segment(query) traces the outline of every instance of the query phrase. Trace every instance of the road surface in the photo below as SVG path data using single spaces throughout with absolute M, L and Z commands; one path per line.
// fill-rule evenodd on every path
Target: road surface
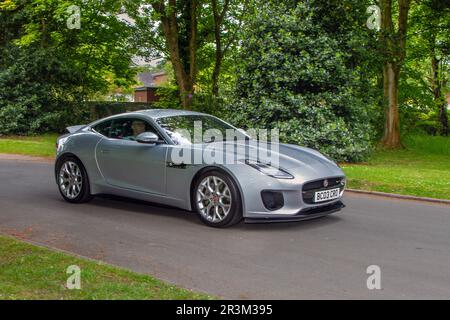
M 29 162 L 2 160 L 0 164 L 0 232 L 55 248 L 64 250 L 151 275 L 181 286 L 226 298 L 249 299 L 400 299 L 425 298 L 450 299 L 450 206 L 346 193 L 344 201 L 348 207 L 339 213 L 317 220 L 296 223 L 257 225 L 240 224 L 229 229 L 215 229 L 203 226 L 193 214 L 180 210 L 112 197 L 98 197 L 88 204 L 74 205 L 63 201 L 54 182 L 51 163 Z M 380 266 L 382 290 L 368 290 L 367 285 L 367 268 L 372 265 Z

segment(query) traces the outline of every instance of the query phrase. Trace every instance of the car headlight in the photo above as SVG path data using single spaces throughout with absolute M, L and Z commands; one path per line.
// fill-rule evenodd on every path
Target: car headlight
M 268 176 L 279 179 L 293 179 L 294 177 L 286 171 L 280 168 L 274 167 L 269 164 L 266 164 L 258 161 L 252 160 L 248 160 L 248 159 L 244 162 L 248 165 L 256 169 L 262 173 Z
M 58 152 L 63 146 L 68 139 L 68 137 L 66 137 L 58 139 L 56 143 L 56 148 Z

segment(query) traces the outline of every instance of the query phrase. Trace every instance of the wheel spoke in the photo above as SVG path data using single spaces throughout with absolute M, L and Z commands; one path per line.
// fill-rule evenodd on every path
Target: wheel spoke
M 232 205 L 225 203 L 224 203 L 221 201 L 219 201 L 219 205 L 223 208 L 227 209 Z
M 217 217 L 218 220 L 223 220 L 224 216 L 221 216 L 220 213 L 220 205 L 219 207 L 218 205 L 214 207 L 214 213 Z
M 198 191 L 197 191 L 200 196 L 201 197 L 197 197 L 201 200 L 202 200 L 206 198 L 206 196 L 200 188 Z
M 69 177 L 70 175 L 70 173 L 69 168 L 67 163 L 65 163 L 64 166 L 64 171 Z
M 211 186 L 211 182 L 209 178 L 207 181 L 207 186 L 208 190 L 210 193 L 214 192 L 214 190 Z
M 214 191 L 217 192 L 220 190 L 218 189 L 219 185 L 218 178 L 214 176 L 215 177 L 212 177 L 214 185 Z

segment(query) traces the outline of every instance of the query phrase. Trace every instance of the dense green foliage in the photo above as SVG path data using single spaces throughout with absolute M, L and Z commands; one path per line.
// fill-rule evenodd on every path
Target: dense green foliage
M 119 11 L 121 7 L 116 1 L 93 2 L 89 5 L 82 5 L 84 1 L 37 0 L 29 1 L 21 0 L 1 1 L 0 12 L 0 130 L 0 134 L 22 134 L 57 130 L 64 124 L 86 116 L 85 109 L 79 107 L 81 103 L 96 93 L 108 90 L 112 84 L 123 86 L 133 82 L 135 71 L 130 66 L 133 49 L 126 42 L 130 35 L 127 25 L 119 20 L 113 13 Z M 66 23 L 73 12 L 68 9 L 70 5 L 78 5 L 82 8 L 81 29 L 69 29 Z
M 248 28 L 242 50 L 242 57 L 237 84 L 237 98 L 232 106 L 234 112 L 232 117 L 243 127 L 279 128 L 281 141 L 308 146 L 322 151 L 326 154 L 340 161 L 361 161 L 370 153 L 371 135 L 374 131 L 370 124 L 372 107 L 375 103 L 370 99 L 368 77 L 370 70 L 364 68 L 370 57 L 362 50 L 368 48 L 370 39 L 369 31 L 359 27 L 357 18 L 365 7 L 357 5 L 356 1 L 345 1 L 329 10 L 338 15 L 343 13 L 347 14 L 338 21 L 320 19 L 324 16 L 316 8 L 320 1 L 310 1 L 293 7 L 285 7 L 279 4 L 268 4 L 258 11 Z M 347 9 L 341 12 L 341 6 L 352 6 L 351 10 Z
M 407 135 L 408 131 L 419 129 L 433 135 L 440 133 L 445 135 L 444 123 L 448 120 L 448 115 L 440 114 L 441 109 L 446 109 L 445 95 L 450 92 L 450 84 L 449 80 L 450 68 L 450 0 L 423 0 L 411 8 L 407 48 L 407 59 L 405 63 L 403 75 L 400 82 L 400 98 L 403 133 Z
M 182 108 L 181 90 L 190 94 L 188 107 L 193 110 L 207 112 L 224 118 L 241 127 L 280 128 L 282 142 L 301 144 L 318 149 L 337 160 L 358 161 L 366 159 L 375 144 L 380 140 L 384 126 L 382 65 L 384 48 L 379 45 L 381 33 L 367 28 L 368 8 L 374 2 L 370 0 L 311 0 L 307 1 L 215 0 L 174 1 L 161 12 L 155 4 L 169 3 L 161 0 L 92 1 L 74 0 L 0 0 L 0 134 L 25 134 L 60 130 L 69 125 L 88 122 L 93 117 L 135 108 L 121 105 L 111 112 L 108 108 L 92 114 L 92 104 L 85 103 L 97 99 L 113 99 L 113 90 L 131 92 L 137 70 L 133 62 L 134 55 L 150 59 L 161 57 L 171 80 L 157 91 L 162 98 L 155 106 L 165 108 Z M 449 93 L 448 71 L 449 33 L 449 13 L 448 0 L 426 0 L 412 3 L 408 26 L 406 56 L 400 75 L 399 96 L 400 120 L 403 136 L 412 130 L 445 135 L 446 108 L 445 95 Z M 177 41 L 182 67 L 193 72 L 189 77 L 177 77 L 167 40 Z M 177 32 L 163 33 L 161 18 L 171 16 L 173 8 L 181 18 L 177 20 Z M 81 9 L 81 29 L 69 29 L 67 23 L 73 12 L 67 8 L 72 5 L 79 5 Z M 180 78 L 189 83 L 189 88 L 180 90 Z M 191 24 L 197 23 L 195 38 L 192 43 Z M 398 1 L 393 0 L 394 16 L 398 14 Z M 186 16 L 195 5 L 196 18 Z M 135 20 L 120 19 L 124 12 Z

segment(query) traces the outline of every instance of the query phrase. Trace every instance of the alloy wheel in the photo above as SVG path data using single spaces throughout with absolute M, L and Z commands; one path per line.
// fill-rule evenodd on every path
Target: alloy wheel
M 217 176 L 207 176 L 202 180 L 197 189 L 196 198 L 200 214 L 206 219 L 211 222 L 216 223 L 223 221 L 227 216 L 231 210 L 232 200 L 231 192 L 226 182 Z
M 82 187 L 82 173 L 80 168 L 75 162 L 71 161 L 66 161 L 61 167 L 59 174 L 59 186 L 62 192 L 67 198 L 72 199 L 76 198 L 80 194 Z

